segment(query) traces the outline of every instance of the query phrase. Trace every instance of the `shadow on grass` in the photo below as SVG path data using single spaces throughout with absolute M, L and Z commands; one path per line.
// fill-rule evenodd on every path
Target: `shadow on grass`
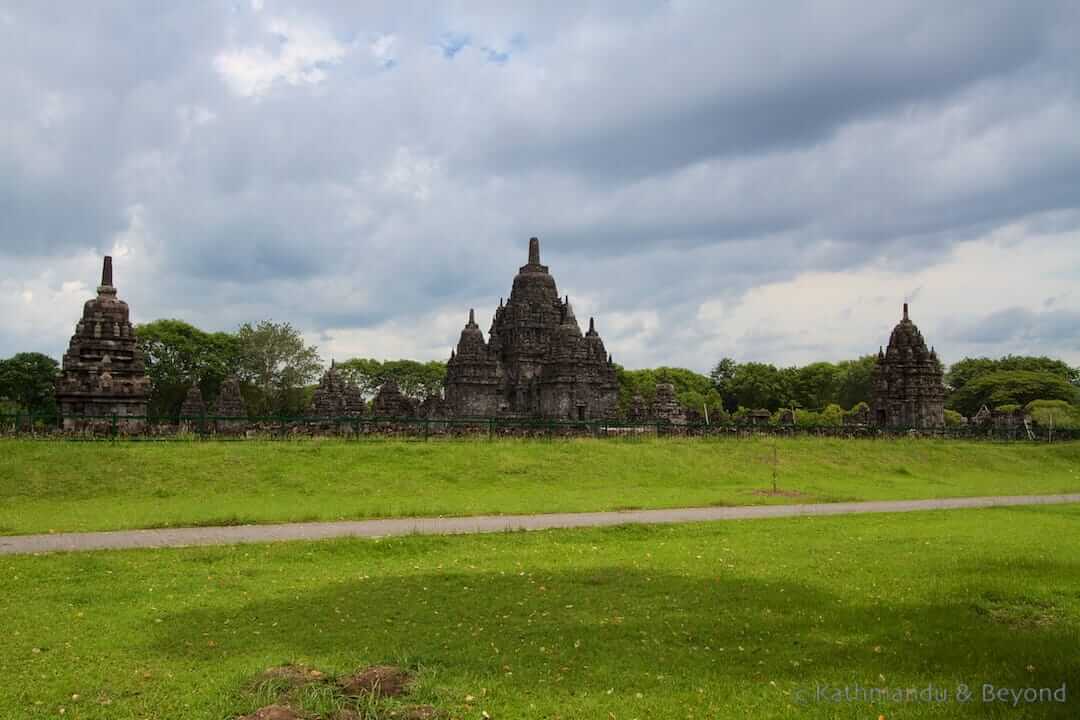
M 1079 639 L 1075 601 L 1031 603 L 1030 598 L 990 593 L 1001 577 L 970 581 L 974 596 L 934 603 L 910 601 L 884 583 L 879 591 L 844 593 L 842 579 L 828 580 L 837 591 L 801 581 L 767 581 L 724 574 L 710 578 L 650 572 L 613 564 L 555 572 L 423 573 L 345 580 L 307 592 L 267 590 L 276 597 L 175 613 L 151 629 L 146 650 L 197 664 L 250 657 L 254 674 L 265 656 L 329 663 L 339 670 L 402 658 L 429 671 L 418 699 L 449 708 L 461 702 L 461 688 L 484 687 L 553 707 L 585 696 L 669 694 L 673 698 L 693 698 L 706 687 L 789 703 L 791 690 L 820 683 L 899 687 L 991 683 L 1003 687 L 1061 686 L 1080 689 L 1080 660 L 1074 652 Z M 1053 717 L 1059 708 L 1037 707 L 1008 717 Z M 1075 573 L 1074 563 L 1038 566 L 1039 573 L 1064 573 Z M 986 707 L 951 707 L 952 716 L 981 715 Z M 227 698 L 225 705 L 243 710 L 243 697 Z

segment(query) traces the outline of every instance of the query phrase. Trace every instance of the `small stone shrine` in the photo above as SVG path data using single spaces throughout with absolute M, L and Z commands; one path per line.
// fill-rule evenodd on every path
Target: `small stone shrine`
M 401 393 L 396 381 L 389 379 L 381 386 L 373 401 L 372 414 L 378 418 L 412 418 L 416 416 L 416 408 L 412 400 Z
M 674 424 L 685 424 L 687 420 L 682 406 L 676 398 L 674 384 L 666 382 L 656 383 L 655 395 L 650 410 L 650 418 L 656 421 Z
M 206 406 L 199 386 L 196 384 L 189 389 L 181 406 L 180 413 L 180 418 L 198 418 L 206 415 Z
M 106 256 L 103 262 L 101 283 L 97 288 L 97 296 L 84 304 L 83 312 L 62 361 L 62 372 L 56 386 L 56 398 L 65 429 L 76 429 L 95 419 L 111 419 L 115 416 L 123 429 L 134 430 L 144 425 L 151 382 L 146 374 L 143 356 L 138 346 L 127 303 L 119 299 L 113 281 L 112 257 Z
M 226 379 L 221 385 L 214 409 L 214 415 L 219 418 L 242 419 L 247 419 L 247 413 L 245 403 L 241 393 L 239 380 L 234 377 Z
M 920 332 L 909 317 L 908 304 L 904 302 L 902 319 L 893 329 L 886 350 L 880 350 L 872 374 L 871 420 L 877 425 L 883 427 L 926 428 L 939 428 L 944 426 L 944 398 L 943 369 L 933 348 L 929 349 Z

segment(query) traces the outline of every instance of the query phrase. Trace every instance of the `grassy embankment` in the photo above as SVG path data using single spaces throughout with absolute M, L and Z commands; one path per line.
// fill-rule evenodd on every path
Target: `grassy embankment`
M 0 534 L 386 517 L 586 511 L 666 507 L 925 498 L 1013 494 L 1043 494 L 1080 491 L 1080 443 L 1045 445 L 928 441 L 924 440 L 854 441 L 807 438 L 775 442 L 778 494 L 772 494 L 774 442 L 766 439 L 748 440 L 575 441 L 339 442 L 76 443 L 12 441 L 0 442 Z
M 267 667 L 293 662 L 340 674 L 372 663 L 401 663 L 418 673 L 409 703 L 430 703 L 456 718 L 617 718 L 1038 718 L 1075 717 L 1080 704 L 1080 505 L 525 533 L 467 537 L 421 537 L 0 558 L 6 589 L 0 596 L 0 718 L 227 718 L 269 702 L 271 693 L 254 680 Z M 929 683 L 950 693 L 947 702 L 835 702 L 817 697 L 816 687 L 926 688 Z M 1068 703 L 982 703 L 982 683 L 1011 688 L 1067 687 Z M 342 701 L 323 689 L 299 694 L 295 702 L 314 711 Z M 977 693 L 966 705 L 951 695 L 962 682 Z M 389 718 L 392 702 L 370 705 L 371 717 Z

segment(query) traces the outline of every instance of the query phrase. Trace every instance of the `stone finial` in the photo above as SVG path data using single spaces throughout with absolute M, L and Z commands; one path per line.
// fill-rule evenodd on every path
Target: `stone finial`
M 101 281 L 101 286 L 106 287 L 113 287 L 113 277 L 112 256 L 104 256 Z
M 470 326 L 475 325 L 475 313 L 473 308 L 470 308 L 469 312 L 469 316 L 468 323 Z
M 540 259 L 539 240 L 536 236 L 529 239 L 529 256 L 528 263 L 534 265 L 540 264 Z
M 590 316 L 589 323 L 589 332 L 591 333 L 595 333 L 595 326 L 594 317 Z
M 903 320 L 907 321 L 909 318 L 908 303 L 906 302 L 904 303 L 903 304 Z

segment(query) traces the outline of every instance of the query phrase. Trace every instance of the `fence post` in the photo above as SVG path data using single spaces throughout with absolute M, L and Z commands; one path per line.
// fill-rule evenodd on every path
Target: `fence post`
M 496 422 L 495 418 L 489 418 L 488 423 L 488 437 L 489 441 L 493 439 L 495 422 Z
M 14 416 L 15 420 L 14 431 L 15 436 L 19 436 L 18 435 L 21 429 L 21 425 L 20 421 L 21 417 L 21 413 L 17 408 Z
M 112 439 L 115 440 L 118 434 L 118 427 L 117 416 L 114 412 L 111 417 L 111 426 L 110 430 Z

